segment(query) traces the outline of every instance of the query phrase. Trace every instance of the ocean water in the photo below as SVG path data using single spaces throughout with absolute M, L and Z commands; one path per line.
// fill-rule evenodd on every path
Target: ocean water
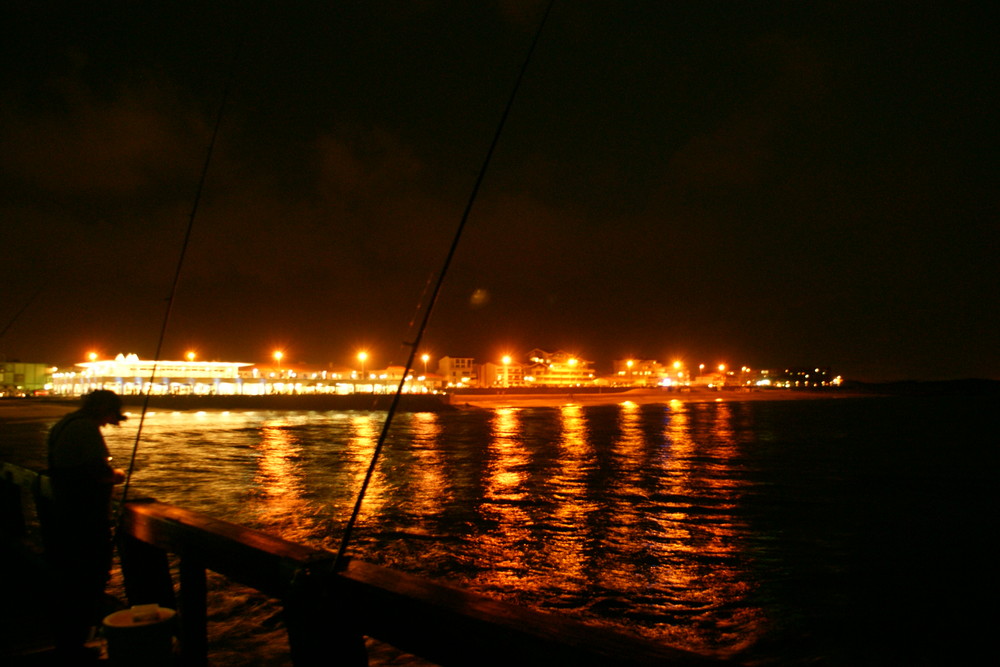
M 886 397 L 826 400 L 636 404 L 495 409 L 397 415 L 348 550 L 353 556 L 470 589 L 511 602 L 622 629 L 679 647 L 757 665 L 824 665 L 963 664 L 984 645 L 992 630 L 982 609 L 995 601 L 994 551 L 998 397 Z M 376 412 L 148 413 L 139 445 L 131 491 L 335 551 L 386 415 Z M 277 606 L 251 592 L 218 582 L 212 612 L 230 643 L 243 627 L 247 643 L 215 658 L 215 664 L 280 664 L 284 647 Z M 131 455 L 138 418 L 106 431 L 109 447 L 122 466 Z

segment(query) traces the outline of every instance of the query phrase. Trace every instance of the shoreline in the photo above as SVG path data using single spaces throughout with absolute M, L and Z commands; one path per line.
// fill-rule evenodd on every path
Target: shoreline
M 807 390 L 775 389 L 744 391 L 736 390 L 690 390 L 680 391 L 654 388 L 648 389 L 637 388 L 618 391 L 595 392 L 535 393 L 458 393 L 449 395 L 451 405 L 461 408 L 532 407 L 560 407 L 570 405 L 609 405 L 623 403 L 631 403 L 641 405 L 681 403 L 773 401 L 838 399 L 875 397 L 880 394 L 846 391 L 837 389 Z
M 504 407 L 561 407 L 569 405 L 610 405 L 627 402 L 640 405 L 681 403 L 813 400 L 878 397 L 884 394 L 837 390 L 793 390 L 777 389 L 752 391 L 718 390 L 675 391 L 637 388 L 621 390 L 532 393 L 510 393 L 500 392 L 478 393 L 466 392 L 438 395 L 402 397 L 399 409 L 405 411 L 435 411 L 477 408 L 484 409 Z M 191 411 L 260 411 L 386 410 L 392 397 L 388 395 L 317 396 L 313 395 L 282 395 L 257 397 L 197 396 L 151 397 L 149 408 L 154 410 Z M 19 423 L 57 419 L 79 406 L 79 398 L 34 397 L 0 399 L 0 423 Z M 144 396 L 123 396 L 124 407 L 130 412 L 141 410 Z

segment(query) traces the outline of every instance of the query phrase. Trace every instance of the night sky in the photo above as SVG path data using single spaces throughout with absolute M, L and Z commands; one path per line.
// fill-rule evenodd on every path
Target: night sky
M 857 380 L 1000 378 L 998 338 L 997 38 L 986 2 L 608 2 L 556 0 L 444 283 L 421 352 L 488 360 L 538 347 L 571 351 L 609 371 L 613 359 L 627 357 L 768 367 L 821 365 Z M 357 350 L 369 350 L 369 368 L 404 362 L 415 316 L 443 262 L 545 5 L 530 1 L 58 3 L 8 0 L 0 11 L 0 213 L 3 255 L 0 271 L 0 358 L 70 366 L 90 352 L 154 355 L 218 110 L 228 83 L 230 92 L 184 262 L 161 357 L 175 360 L 192 348 L 201 359 L 266 363 L 279 347 L 287 359 L 322 367 L 354 365 Z

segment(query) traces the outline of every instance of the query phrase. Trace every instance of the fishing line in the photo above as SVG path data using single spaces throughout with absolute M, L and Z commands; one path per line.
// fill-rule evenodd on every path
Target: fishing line
M 114 525 L 116 532 L 119 527 L 125 503 L 127 499 L 140 441 L 159 362 L 161 358 L 162 349 L 175 301 L 181 274 L 191 237 L 194 224 L 206 182 L 209 168 L 218 137 L 225 109 L 235 74 L 236 63 L 238 62 L 244 39 L 242 37 L 237 45 L 223 91 L 206 155 L 197 186 L 193 203 L 174 274 L 158 339 L 148 387 L 144 395 L 144 400 L 135 438 Z
M 2 338 L 13 325 L 35 300 L 41 293 L 45 287 L 44 283 L 38 287 L 35 291 L 4 327 L 2 331 L 0 331 L 0 338 Z
M 531 59 L 555 1 L 549 1 L 519 72 L 467 202 L 451 244 L 425 310 L 421 323 L 412 342 L 404 342 L 410 349 L 407 362 L 390 405 L 352 512 L 345 528 L 341 542 L 332 566 L 333 571 L 339 570 L 344 557 L 379 457 L 384 445 L 404 387 L 414 363 L 416 355 L 438 298 L 446 275 L 453 259 L 473 206 Z

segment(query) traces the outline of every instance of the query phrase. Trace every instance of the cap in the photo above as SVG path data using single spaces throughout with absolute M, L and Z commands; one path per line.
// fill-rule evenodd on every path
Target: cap
M 121 399 L 115 392 L 108 390 L 95 390 L 83 396 L 83 401 L 82 410 L 95 416 L 102 417 L 109 415 L 108 422 L 114 424 L 118 424 L 128 418 L 121 413 L 122 403 Z

